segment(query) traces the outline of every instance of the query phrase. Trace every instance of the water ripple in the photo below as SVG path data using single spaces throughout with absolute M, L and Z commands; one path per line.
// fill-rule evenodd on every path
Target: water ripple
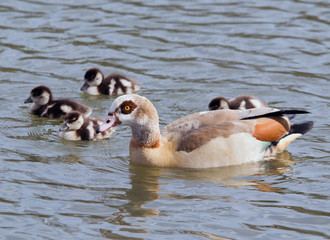
M 300 239 L 329 238 L 329 165 L 330 148 L 329 111 L 329 6 L 327 2 L 285 0 L 280 2 L 264 1 L 195 1 L 188 4 L 178 1 L 141 1 L 137 0 L 115 1 L 96 0 L 92 4 L 63 0 L 50 1 L 32 0 L 0 2 L 0 73 L 1 108 L 0 129 L 1 142 L 0 177 L 1 186 L 0 233 L 5 238 L 44 239 L 83 239 L 124 238 L 137 239 L 198 238 L 221 239 L 276 239 L 283 237 Z M 91 67 L 100 67 L 104 73 L 121 72 L 137 80 L 143 87 L 139 93 L 152 100 L 159 113 L 161 126 L 187 114 L 206 110 L 210 99 L 216 96 L 232 97 L 243 94 L 255 95 L 275 107 L 304 109 L 313 113 L 296 119 L 300 121 L 314 119 L 314 129 L 290 145 L 287 152 L 262 163 L 198 171 L 141 167 L 130 163 L 128 149 L 131 133 L 129 128 L 119 128 L 110 140 L 95 142 L 71 142 L 60 139 L 57 134 L 61 120 L 39 118 L 29 114 L 28 105 L 22 104 L 35 85 L 46 84 L 53 90 L 55 98 L 69 97 L 91 106 L 95 116 L 104 117 L 114 97 L 100 96 L 88 96 L 80 91 L 85 71 Z

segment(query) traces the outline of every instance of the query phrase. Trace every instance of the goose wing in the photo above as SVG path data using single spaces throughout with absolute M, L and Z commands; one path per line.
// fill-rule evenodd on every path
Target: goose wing
M 289 119 L 284 115 L 288 113 L 295 114 L 294 112 L 287 112 L 270 108 L 257 108 L 259 109 L 241 110 L 223 110 L 191 114 L 172 123 L 162 129 L 162 134 L 170 138 L 175 139 L 177 151 L 183 151 L 190 152 L 202 146 L 215 138 L 227 138 L 234 134 L 243 133 L 247 133 L 261 141 L 273 142 L 287 134 L 290 129 L 290 124 Z M 302 111 L 296 113 L 307 113 Z M 291 111 L 295 110 L 287 110 Z

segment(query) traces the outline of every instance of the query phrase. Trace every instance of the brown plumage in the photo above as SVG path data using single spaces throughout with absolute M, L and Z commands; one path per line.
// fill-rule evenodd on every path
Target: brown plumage
M 30 97 L 25 100 L 24 103 L 32 103 L 30 109 L 30 113 L 36 115 L 40 117 L 57 118 L 63 118 L 68 112 L 73 111 L 80 111 L 83 115 L 88 116 L 91 114 L 92 110 L 87 106 L 83 104 L 70 99 L 61 99 L 55 100 L 53 99 L 51 90 L 47 87 L 42 85 L 36 87 L 32 89 L 30 93 Z
M 91 95 L 98 95 L 102 94 L 107 95 L 118 95 L 136 92 L 140 89 L 140 85 L 134 80 L 123 74 L 113 73 L 105 77 L 104 76 L 100 69 L 96 68 L 92 68 L 87 70 L 84 77 L 85 83 L 80 89 Z
M 229 100 L 223 97 L 219 97 L 213 98 L 210 102 L 208 106 L 209 110 L 230 109 L 238 109 L 243 110 L 247 109 L 263 107 L 267 107 L 267 104 L 262 101 L 259 99 L 253 96 L 247 95 L 242 95 L 244 96 L 239 96 Z
M 67 140 L 73 141 L 82 140 L 94 141 L 103 139 L 108 138 L 112 135 L 115 129 L 110 129 L 101 133 L 97 133 L 97 130 L 103 122 L 103 120 L 99 118 L 93 117 L 84 117 L 81 113 L 76 111 L 72 111 L 67 114 L 64 118 L 62 127 L 61 127 L 59 132 L 59 136 Z
M 195 113 L 179 119 L 166 126 L 160 132 L 157 111 L 149 100 L 139 95 L 131 94 L 119 97 L 112 103 L 106 120 L 99 130 L 101 132 L 118 125 L 127 125 L 131 127 L 132 133 L 130 148 L 130 160 L 140 164 L 162 167 L 206 168 L 232 165 L 261 160 L 264 156 L 282 151 L 296 138 L 309 131 L 313 125 L 312 121 L 291 125 L 290 121 L 285 114 L 299 114 L 308 113 L 304 111 L 279 110 L 268 108 L 258 108 L 247 110 L 226 110 Z

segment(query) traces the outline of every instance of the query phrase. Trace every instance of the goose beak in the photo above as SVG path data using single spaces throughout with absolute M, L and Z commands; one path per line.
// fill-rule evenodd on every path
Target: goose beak
M 64 123 L 59 130 L 60 132 L 68 130 L 69 128 L 66 123 Z
M 29 97 L 23 102 L 26 103 L 32 103 L 33 101 L 31 97 Z
M 120 124 L 121 123 L 117 118 L 115 114 L 111 113 L 110 112 L 108 116 L 105 120 L 104 123 L 100 125 L 98 129 L 95 131 L 98 133 L 103 132 Z
M 81 88 L 80 90 L 83 91 L 89 87 L 89 85 L 86 81 Z

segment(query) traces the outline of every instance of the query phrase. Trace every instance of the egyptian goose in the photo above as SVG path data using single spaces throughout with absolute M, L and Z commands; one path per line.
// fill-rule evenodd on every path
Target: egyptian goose
M 240 109 L 242 110 L 254 108 L 267 107 L 267 104 L 262 101 L 259 99 L 253 96 L 247 95 L 242 95 L 229 100 L 223 97 L 217 97 L 212 99 L 208 106 L 209 110 L 230 109 Z
M 48 87 L 42 85 L 36 87 L 31 90 L 30 95 L 23 103 L 33 103 L 30 108 L 30 113 L 36 115 L 40 117 L 57 118 L 63 118 L 68 112 L 73 111 L 77 111 L 81 112 L 85 116 L 89 116 L 92 112 L 91 108 L 81 103 L 74 101 L 70 99 L 63 99 L 53 100 L 52 93 Z
M 76 111 L 69 112 L 64 118 L 63 124 L 59 131 L 59 136 L 67 140 L 73 141 L 82 140 L 86 140 L 93 141 L 108 138 L 112 135 L 115 129 L 113 128 L 108 129 L 108 130 L 98 134 L 96 132 L 99 127 L 103 122 L 103 120 L 99 118 L 93 117 L 84 117 L 80 112 Z
M 85 82 L 81 88 L 81 90 L 91 95 L 98 95 L 102 94 L 109 95 L 116 95 L 127 94 L 135 92 L 140 90 L 140 86 L 137 82 L 130 78 L 121 74 L 113 73 L 105 77 L 104 76 L 100 69 L 96 68 L 92 68 L 87 70 L 84 77 Z
M 309 113 L 305 111 L 293 110 L 276 110 L 269 108 L 258 108 L 247 110 L 223 110 L 195 113 L 179 119 L 166 126 L 160 132 L 158 115 L 154 106 L 147 98 L 133 94 L 120 96 L 112 102 L 107 118 L 97 131 L 101 132 L 118 125 L 129 125 L 132 130 L 132 136 L 130 144 L 130 160 L 135 163 L 158 167 L 205 168 L 233 165 L 262 160 L 266 156 L 282 151 L 295 139 L 310 130 L 314 122 L 304 122 L 299 124 L 291 125 L 285 114 Z

